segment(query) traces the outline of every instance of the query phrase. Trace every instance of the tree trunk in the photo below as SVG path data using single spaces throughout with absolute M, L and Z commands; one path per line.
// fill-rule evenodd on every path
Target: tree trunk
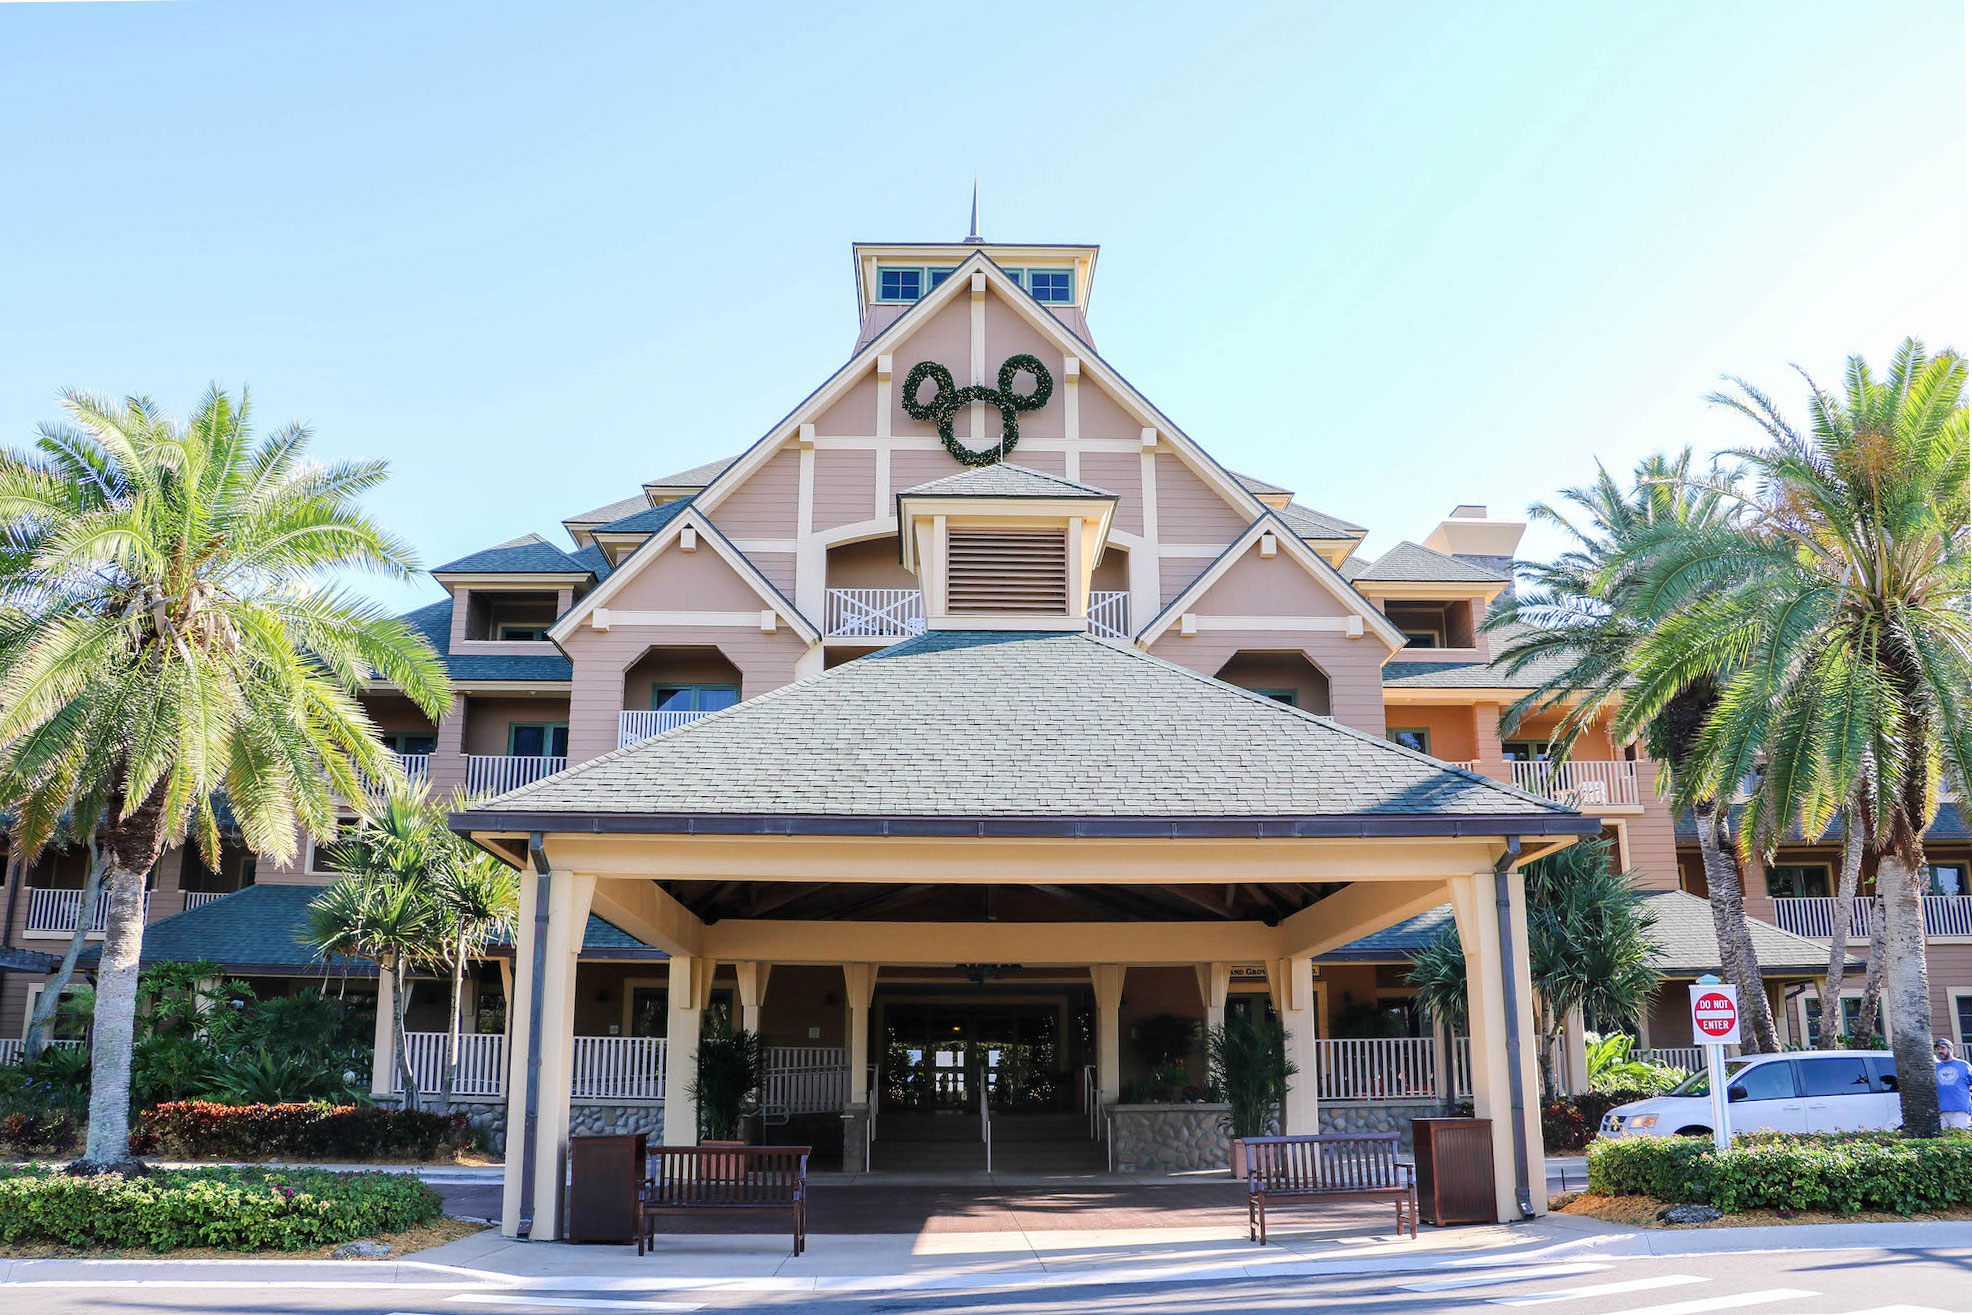
M 83 1155 L 75 1167 L 87 1170 L 143 1170 L 129 1150 L 130 1078 L 141 952 L 145 923 L 144 901 L 146 878 L 161 856 L 165 841 L 162 785 L 131 813 L 107 826 L 103 841 L 108 857 L 109 909 L 97 974 L 96 1001 L 91 1039 L 92 1071 L 88 1131 Z
M 391 966 L 394 982 L 392 1019 L 394 1042 L 400 1080 L 404 1095 L 404 1109 L 417 1110 L 420 1106 L 416 1077 L 407 1049 L 405 1023 L 408 1002 L 409 978 L 409 962 L 400 955 Z
M 1879 1016 L 1885 962 L 1884 945 L 1884 918 L 1879 900 L 1871 926 L 1871 937 L 1868 947 L 1863 999 L 1859 1009 L 1857 1035 L 1867 1044 L 1882 1030 Z
M 1924 864 L 1911 865 L 1893 853 L 1882 853 L 1877 873 L 1880 912 L 1883 922 L 1883 974 L 1887 989 L 1884 1010 L 1896 1067 L 1904 1135 L 1911 1137 L 1935 1137 L 1940 1127 L 1936 1074 L 1932 1053 L 1932 1017 L 1922 900 L 1927 874 Z
M 1823 1046 L 1841 1046 L 1846 1035 L 1846 1016 L 1841 1004 L 1850 941 L 1849 934 L 1855 903 L 1864 847 L 1861 806 L 1850 808 L 1844 822 L 1844 853 L 1834 904 L 1829 967 L 1823 990 L 1820 1025 Z M 1832 1021 L 1828 1003 L 1835 1001 Z
M 71 939 L 57 968 L 45 984 L 29 1022 L 23 1045 L 23 1058 L 31 1060 L 39 1056 L 45 1047 L 49 1030 L 63 993 L 72 978 L 77 961 L 85 946 L 94 908 L 102 888 L 108 863 L 96 836 L 93 832 L 89 844 L 90 862 Z
M 1708 801 L 1693 808 L 1695 822 L 1724 977 L 1737 987 L 1742 1027 L 1750 1036 L 1749 1053 L 1776 1054 L 1779 1048 L 1759 966 L 1747 924 L 1741 875 L 1736 856 L 1722 843 L 1716 801 Z
M 442 1112 L 450 1113 L 456 1083 L 461 1043 L 463 1000 L 464 946 L 461 942 L 453 947 L 455 954 L 452 970 L 449 1015 L 447 1060 L 442 1074 L 440 1100 Z

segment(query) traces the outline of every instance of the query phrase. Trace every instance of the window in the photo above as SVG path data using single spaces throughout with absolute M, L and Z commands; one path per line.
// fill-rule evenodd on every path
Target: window
M 568 723 L 516 723 L 509 725 L 508 752 L 510 756 L 534 758 L 565 758 L 568 750 Z
M 1073 300 L 1073 275 L 1071 270 L 1029 270 L 1028 275 L 1028 288 L 1035 300 L 1045 304 L 1070 304 Z
M 1803 897 L 1826 898 L 1830 895 L 1829 870 L 1825 864 L 1777 864 L 1766 868 L 1766 882 L 1768 896 L 1774 898 Z
M 548 637 L 548 626 L 527 623 L 506 622 L 498 625 L 495 638 L 502 641 L 546 641 Z
M 1250 692 L 1291 707 L 1298 707 L 1298 692 L 1292 689 L 1255 689 Z
M 1954 995 L 1953 1002 L 1959 1042 L 1959 1053 L 1961 1057 L 1972 1050 L 1972 993 L 1962 993 Z
M 338 819 L 335 840 L 312 842 L 309 870 L 316 873 L 339 873 L 345 870 L 335 858 L 335 844 L 353 835 L 360 824 L 354 819 Z
M 628 1035 L 643 1037 L 662 1037 L 666 1035 L 668 1019 L 668 992 L 666 988 L 638 986 L 631 991 Z
M 955 272 L 954 268 L 928 269 L 928 287 L 934 289 L 939 286 Z
M 381 732 L 378 738 L 384 747 L 401 756 L 429 755 L 435 752 L 436 738 L 435 733 L 409 732 Z
M 1818 1047 L 1821 1041 L 1821 1001 L 1811 994 L 1803 1000 L 1803 1014 L 1810 1049 Z M 1863 1001 L 1861 992 L 1845 993 L 1842 1002 L 1845 1030 L 1848 1035 L 1855 1036 L 1860 1020 Z
M 651 707 L 653 711 L 709 712 L 733 706 L 739 701 L 739 690 L 732 686 L 710 685 L 654 685 L 652 691 Z
M 924 270 L 916 268 L 880 268 L 878 272 L 879 283 L 877 300 L 881 302 L 900 303 L 914 302 L 922 295 L 924 288 Z
M 1936 896 L 1962 896 L 1972 893 L 1967 887 L 1967 866 L 1963 863 L 1932 863 L 1929 868 L 1930 876 L 1928 894 Z
M 1430 732 L 1424 728 L 1398 728 L 1387 730 L 1387 737 L 1390 741 L 1420 753 L 1430 754 Z
M 1872 1088 L 1866 1064 L 1860 1055 L 1822 1058 L 1805 1058 L 1798 1061 L 1803 1095 L 1810 1097 L 1868 1093 Z
M 1746 1067 L 1729 1078 L 1728 1096 L 1731 1101 L 1756 1101 L 1794 1098 L 1797 1094 L 1793 1064 L 1783 1060 Z
M 1866 1059 L 1874 1084 L 1872 1089 L 1880 1092 L 1895 1093 L 1898 1089 L 1894 1057 L 1866 1057 Z
M 1513 740 L 1501 742 L 1504 758 L 1510 762 L 1544 762 L 1548 760 L 1547 743 L 1541 740 Z
M 1407 647 L 1415 647 L 1429 649 L 1442 647 L 1438 634 L 1434 632 L 1415 630 L 1403 630 Z

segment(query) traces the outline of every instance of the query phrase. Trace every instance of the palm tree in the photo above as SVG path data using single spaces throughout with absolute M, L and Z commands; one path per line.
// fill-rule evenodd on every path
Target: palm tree
M 324 958 L 337 957 L 362 958 L 378 963 L 379 971 L 389 975 L 393 986 L 392 1031 L 399 1080 L 407 1109 L 419 1109 L 419 1089 L 405 1041 L 405 1020 L 412 969 L 438 959 L 442 942 L 440 923 L 424 883 L 373 876 L 343 880 L 328 887 L 309 906 L 299 939 Z
M 517 925 L 519 902 L 518 874 L 508 865 L 489 854 L 469 847 L 463 839 L 448 831 L 445 836 L 455 853 L 440 869 L 432 893 L 434 907 L 445 933 L 443 958 L 451 973 L 447 1060 L 441 1082 L 441 1107 L 449 1109 L 458 1074 L 463 1016 L 467 1004 L 463 987 L 466 964 L 484 954 L 488 945 L 511 939 Z
M 1691 672 L 1730 672 L 1680 789 L 1697 796 L 1765 767 L 1746 809 L 1739 843 L 1745 852 L 1770 854 L 1795 826 L 1814 837 L 1855 800 L 1865 801 L 1860 828 L 1875 869 L 1883 929 L 1882 968 L 1905 1130 L 1912 1136 L 1933 1136 L 1939 1126 L 1922 900 L 1928 877 L 1923 841 L 1945 778 L 1972 783 L 1972 615 L 1967 609 L 1972 552 L 1965 361 L 1950 351 L 1933 357 L 1913 338 L 1900 345 L 1887 376 L 1878 380 L 1861 357 L 1849 360 L 1841 398 L 1810 384 L 1808 430 L 1798 431 L 1766 396 L 1742 380 L 1712 399 L 1758 422 L 1770 443 L 1735 454 L 1758 480 L 1743 526 L 1689 527 L 1653 565 L 1654 573 L 1707 573 L 1718 586 L 1667 619 L 1643 646 L 1637 706 L 1647 710 Z
M 84 883 L 80 893 L 75 924 L 62 957 L 37 998 L 25 1032 L 22 1057 L 31 1060 L 39 1056 L 45 1046 L 48 1034 L 86 943 L 108 865 L 98 828 L 91 826 L 85 846 L 88 857 Z
M 146 876 L 167 846 L 192 835 L 210 863 L 221 850 L 214 798 L 223 794 L 247 845 L 279 862 L 295 854 L 297 826 L 318 837 L 333 834 L 335 797 L 358 798 L 362 776 L 389 778 L 400 769 L 380 745 L 356 695 L 373 673 L 393 682 L 435 717 L 450 697 L 437 655 L 407 624 L 321 580 L 322 573 L 358 567 L 408 579 L 415 565 L 409 549 L 362 514 L 356 500 L 386 477 L 383 462 L 308 464 L 309 431 L 292 425 L 256 441 L 246 405 L 213 388 L 182 425 L 142 397 L 117 403 L 71 391 L 62 399 L 72 423 L 44 426 L 32 450 L 0 453 L 0 773 L 26 854 L 40 851 L 65 815 L 102 817 L 109 909 L 97 983 L 90 1118 L 83 1163 L 100 1167 L 128 1163 L 128 1091 Z
M 1564 758 L 1581 735 L 1629 704 L 1635 655 L 1663 618 L 1683 604 L 1683 595 L 1669 587 L 1647 592 L 1642 549 L 1672 526 L 1730 527 L 1738 517 L 1731 474 L 1715 474 L 1712 487 L 1698 487 L 1692 477 L 1693 455 L 1688 447 L 1671 459 L 1656 454 L 1639 463 L 1627 487 L 1601 466 L 1592 485 L 1563 491 L 1561 508 L 1544 503 L 1530 507 L 1530 516 L 1559 528 L 1573 544 L 1552 562 L 1515 564 L 1526 584 L 1495 607 L 1484 628 L 1499 636 L 1496 663 L 1511 677 L 1531 668 L 1538 673 L 1536 688 L 1507 709 L 1501 730 L 1510 732 L 1529 715 L 1557 710 L 1562 713 L 1551 739 L 1552 752 Z M 1690 800 L 1723 972 L 1739 989 L 1744 1023 L 1757 1050 L 1770 1053 L 1779 1048 L 1745 912 L 1742 869 L 1722 834 L 1729 815 L 1721 792 Z M 1622 738 L 1641 735 L 1651 755 L 1680 775 L 1720 691 L 1716 673 L 1698 672 L 1655 707 L 1647 718 L 1629 718 L 1620 731 Z M 1704 582 L 1693 578 L 1686 587 L 1700 590 Z

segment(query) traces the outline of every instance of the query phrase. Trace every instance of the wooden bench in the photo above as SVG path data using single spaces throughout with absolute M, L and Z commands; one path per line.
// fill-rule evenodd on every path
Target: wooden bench
M 1397 1162 L 1400 1137 L 1394 1134 L 1333 1134 L 1244 1138 L 1248 1168 L 1249 1238 L 1263 1245 L 1267 1242 L 1267 1210 L 1270 1203 L 1345 1198 L 1394 1198 L 1398 1233 L 1417 1234 L 1418 1204 L 1413 1166 Z
M 790 1213 L 794 1256 L 804 1253 L 807 1231 L 806 1194 L 809 1147 L 660 1147 L 649 1151 L 639 1202 L 638 1256 L 654 1246 L 656 1220 L 660 1214 L 716 1210 L 776 1210 Z

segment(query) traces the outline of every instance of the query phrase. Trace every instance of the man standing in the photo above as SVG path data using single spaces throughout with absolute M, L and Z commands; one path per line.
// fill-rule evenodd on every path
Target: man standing
M 1940 1037 L 1935 1045 L 1938 1098 L 1942 1129 L 1972 1130 L 1972 1066 L 1954 1057 L 1953 1042 Z

